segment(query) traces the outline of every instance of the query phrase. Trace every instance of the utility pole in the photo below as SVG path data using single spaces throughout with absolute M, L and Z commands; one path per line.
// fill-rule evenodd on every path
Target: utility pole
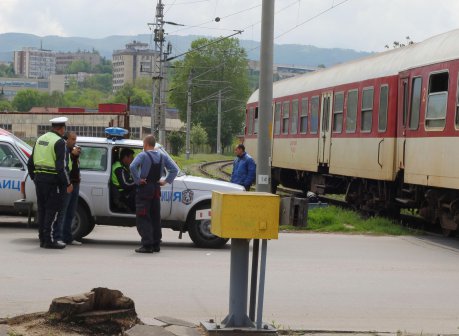
M 158 137 L 159 135 L 159 142 L 165 145 L 165 110 L 163 102 L 164 98 L 164 88 L 162 83 L 163 79 L 163 44 L 165 39 L 164 36 L 164 18 L 163 13 L 164 5 L 162 4 L 162 0 L 158 0 L 156 11 L 154 29 L 153 33 L 154 35 L 155 49 L 153 75 L 153 84 L 151 118 L 151 133 Z
M 217 154 L 221 154 L 222 153 L 221 144 L 221 90 L 219 90 L 218 93 L 218 109 L 217 128 Z
M 191 121 L 191 98 L 192 78 L 192 69 L 189 74 L 188 81 L 187 102 L 186 126 L 186 159 L 189 160 L 190 154 L 190 141 Z
M 274 28 L 274 0 L 263 0 L 262 5 L 261 44 L 260 55 L 260 76 L 259 99 L 259 126 L 257 156 L 258 160 L 257 164 L 256 183 L 256 192 L 270 192 L 271 170 L 271 135 L 269 131 L 272 127 L 272 106 L 273 86 L 272 82 L 273 68 L 273 50 Z M 260 273 L 256 323 L 257 329 L 261 329 L 264 297 L 264 287 L 266 266 L 267 246 L 267 240 L 263 239 L 262 243 L 260 265 Z M 253 252 L 254 259 L 258 257 L 259 241 L 254 239 Z

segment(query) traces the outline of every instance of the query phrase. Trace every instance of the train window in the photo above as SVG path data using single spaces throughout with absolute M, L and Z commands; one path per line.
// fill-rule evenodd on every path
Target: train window
M 429 91 L 427 100 L 426 121 L 425 123 L 427 128 L 444 128 L 446 120 L 446 112 L 448 93 L 448 83 L 449 75 L 446 71 L 442 73 L 438 73 L 430 75 L 429 86 Z
M 408 85 L 407 80 L 404 80 L 403 83 L 403 112 L 402 125 L 405 126 L 406 126 L 406 122 L 408 111 Z
M 387 128 L 387 121 L 388 103 L 388 99 L 389 87 L 386 85 L 382 86 L 381 85 L 380 91 L 379 104 L 378 125 L 378 131 L 383 132 L 385 132 Z
M 333 119 L 333 132 L 337 133 L 341 133 L 342 131 L 343 118 L 344 100 L 344 93 L 342 92 L 340 93 L 336 93 L 335 96 L 334 100 Z
M 419 120 L 421 101 L 422 78 L 423 77 L 417 77 L 412 79 L 412 84 L 411 107 L 409 126 L 410 129 L 414 130 L 418 129 L 419 125 Z
M 347 103 L 346 127 L 346 133 L 351 133 L 355 132 L 356 128 L 356 124 L 358 97 L 358 90 L 353 90 L 348 92 Z
M 256 107 L 254 113 L 254 134 L 258 134 L 259 125 L 258 112 L 258 107 Z
M 247 134 L 249 135 L 253 134 L 253 112 L 254 112 L 253 108 L 249 108 L 247 116 Z
M 308 98 L 303 98 L 301 101 L 301 108 L 300 127 L 300 133 L 305 134 L 307 133 L 308 117 Z
M 298 99 L 296 99 L 292 101 L 292 115 L 291 120 L 292 118 L 291 125 L 291 134 L 297 134 L 298 124 Z
M 322 128 L 322 132 L 328 132 L 329 128 L 330 112 L 330 99 L 332 99 L 328 96 L 323 98 L 323 102 L 322 119 L 322 125 L 321 123 Z
M 373 87 L 369 88 L 367 88 L 363 89 L 362 95 L 361 118 L 361 131 L 366 132 L 371 132 L 372 124 L 373 103 L 374 91 Z
M 319 111 L 319 97 L 317 96 L 311 98 L 311 120 L 310 131 L 312 134 L 316 134 L 318 129 L 319 117 L 318 119 Z
M 282 134 L 288 134 L 289 119 L 290 109 L 290 103 L 291 102 L 287 101 L 283 103 L 283 107 L 282 124 Z
M 279 135 L 280 133 L 280 125 L 281 107 L 281 103 L 279 102 L 277 102 L 275 106 L 274 121 L 274 133 L 275 135 Z

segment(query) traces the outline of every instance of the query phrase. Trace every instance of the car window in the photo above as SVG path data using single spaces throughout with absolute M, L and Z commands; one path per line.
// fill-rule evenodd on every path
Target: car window
M 21 161 L 11 146 L 6 144 L 0 144 L 0 167 L 3 168 L 20 168 L 18 169 L 24 168 L 24 167 Z
M 106 171 L 107 167 L 107 148 L 101 147 L 97 147 L 81 146 L 80 163 L 80 170 L 102 171 Z

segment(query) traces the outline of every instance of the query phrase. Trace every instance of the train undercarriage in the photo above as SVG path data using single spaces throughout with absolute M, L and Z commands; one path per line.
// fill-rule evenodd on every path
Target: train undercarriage
M 360 178 L 331 175 L 325 168 L 318 172 L 308 172 L 291 169 L 272 168 L 272 188 L 274 193 L 279 185 L 293 189 L 301 190 L 305 195 L 309 190 L 319 195 L 338 194 L 344 195 L 345 202 L 357 210 L 370 215 L 380 215 L 395 218 L 399 216 L 401 209 L 408 209 L 416 213 L 434 226 L 441 230 L 445 236 L 450 236 L 456 233 L 459 223 L 459 192 L 455 190 L 408 184 L 403 183 L 403 172 L 400 172 L 395 181 L 384 181 Z

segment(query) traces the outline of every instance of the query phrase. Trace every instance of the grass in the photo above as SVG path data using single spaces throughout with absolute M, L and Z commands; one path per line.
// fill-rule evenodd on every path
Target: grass
M 283 230 L 307 231 L 329 233 L 356 233 L 363 234 L 386 235 L 404 235 L 413 234 L 413 232 L 401 226 L 397 223 L 387 218 L 378 217 L 364 218 L 354 211 L 343 209 L 333 206 L 318 208 L 313 209 L 308 212 L 308 223 L 306 227 L 301 227 L 290 225 L 284 225 L 279 228 Z

